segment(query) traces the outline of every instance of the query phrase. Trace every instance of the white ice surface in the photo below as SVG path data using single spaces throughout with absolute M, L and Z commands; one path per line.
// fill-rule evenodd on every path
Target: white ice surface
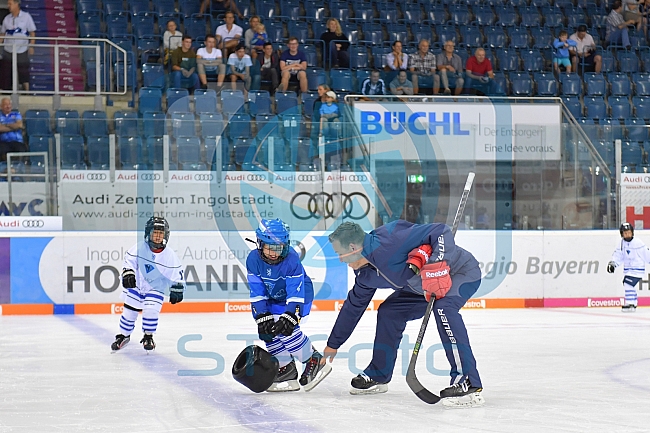
M 0 316 L 0 432 L 263 432 L 507 432 L 650 432 L 650 309 L 642 308 L 632 315 L 613 309 L 554 309 L 472 310 L 463 312 L 485 390 L 486 405 L 478 409 L 445 409 L 440 405 L 426 406 L 409 390 L 402 374 L 402 352 L 387 394 L 351 397 L 348 392 L 352 372 L 345 357 L 336 358 L 331 375 L 310 393 L 254 394 L 233 380 L 229 369 L 245 343 L 226 339 L 228 334 L 253 334 L 257 331 L 250 314 L 162 314 L 154 353 L 147 355 L 140 344 L 140 318 L 130 344 L 122 351 L 111 355 L 109 347 L 117 331 L 119 316 L 98 315 L 66 316 Z M 187 351 L 217 352 L 226 360 L 222 374 L 207 376 L 178 376 L 179 369 L 208 370 L 215 368 L 215 360 L 183 357 L 176 348 L 181 337 L 200 333 L 203 340 L 186 343 Z M 367 312 L 342 352 L 356 344 L 373 342 L 376 313 Z M 315 312 L 304 327 L 308 335 L 329 333 L 337 313 Z M 447 385 L 448 377 L 427 373 L 423 351 L 417 375 L 426 387 L 436 392 Z M 370 359 L 370 350 L 359 351 L 355 366 L 362 370 Z M 430 328 L 424 345 L 425 349 L 440 342 L 435 328 Z M 437 369 L 449 369 L 441 350 L 433 356 Z M 411 342 L 415 341 L 420 321 L 411 323 L 406 330 Z M 314 343 L 322 350 L 323 340 Z

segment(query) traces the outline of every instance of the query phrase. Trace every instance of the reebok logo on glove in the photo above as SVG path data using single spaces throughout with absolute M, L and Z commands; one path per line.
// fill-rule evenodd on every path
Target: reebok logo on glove
M 430 301 L 432 296 L 436 299 L 440 299 L 446 295 L 452 286 L 452 281 L 450 275 L 450 268 L 444 260 L 440 262 L 426 264 L 422 269 L 421 277 L 422 279 L 422 287 L 424 291 L 425 300 Z
M 443 276 L 449 274 L 449 269 L 447 268 L 445 269 L 440 271 L 432 272 L 425 272 L 425 277 L 428 278 L 434 278 Z

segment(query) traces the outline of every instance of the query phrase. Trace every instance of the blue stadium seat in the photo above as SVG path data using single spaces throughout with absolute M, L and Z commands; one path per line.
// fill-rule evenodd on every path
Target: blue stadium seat
M 89 169 L 93 170 L 106 170 L 110 168 L 110 157 L 109 136 L 90 136 L 86 138 L 86 143 L 88 154 Z
M 370 5 L 367 6 L 363 4 L 353 5 L 353 10 L 355 19 L 363 21 L 372 21 L 375 17 L 375 12 L 372 6 Z M 411 12 L 405 11 L 406 12 L 410 13 Z
M 207 137 L 203 143 L 203 151 L 205 154 L 207 162 L 211 170 L 215 170 L 215 165 L 217 154 L 217 152 L 220 152 L 222 161 L 222 169 L 225 171 L 236 171 L 236 166 L 234 165 L 233 152 L 230 140 L 225 137 Z
M 607 76 L 607 80 L 610 85 L 610 94 L 614 96 L 629 96 L 631 93 L 631 85 L 630 80 L 627 74 L 623 73 L 609 73 Z
M 618 54 L 619 68 L 620 72 L 629 73 L 635 73 L 639 71 L 639 59 L 635 52 L 623 52 Z
M 141 114 L 147 111 L 160 111 L 162 108 L 162 92 L 160 88 L 143 87 L 139 91 L 139 100 L 138 109 Z
M 323 68 L 313 67 L 308 67 L 306 71 L 307 78 L 308 82 L 308 89 L 313 91 L 317 89 L 320 84 L 327 84 L 327 76 Z
M 506 34 L 503 28 L 498 26 L 492 26 L 484 29 L 484 33 L 487 47 L 492 48 L 501 48 L 505 46 L 507 38 Z
M 128 0 L 129 9 L 130 13 L 135 17 L 141 15 L 150 14 L 151 10 L 150 5 L 148 0 Z
M 398 9 L 395 3 L 382 3 L 380 7 L 377 8 L 378 14 L 378 19 L 383 22 L 396 22 L 399 17 Z M 332 5 L 330 5 L 330 13 L 331 11 Z M 338 18 L 338 15 L 333 17 Z
M 634 84 L 635 92 L 635 96 L 650 96 L 650 73 L 634 73 L 632 76 L 632 80 Z
M 607 100 L 611 110 L 611 117 L 617 119 L 624 119 L 630 117 L 631 113 L 631 108 L 630 103 L 628 97 L 612 96 Z
M 623 141 L 621 148 L 621 160 L 622 170 L 624 173 L 633 172 L 641 172 L 641 165 L 643 165 L 644 160 L 643 155 L 643 151 L 639 144 L 635 142 Z
M 134 66 L 134 61 L 130 59 L 126 62 L 126 88 L 133 89 L 137 84 L 136 72 Z M 125 63 L 121 61 L 114 64 L 115 75 L 116 81 L 116 90 L 120 90 L 124 89 L 125 85 L 124 79 L 125 79 Z M 133 53 L 128 52 L 127 54 L 130 58 L 134 57 Z
M 596 141 L 600 139 L 598 129 L 595 124 L 594 119 L 590 118 L 581 117 L 576 119 L 584 131 L 589 138 L 591 142 L 595 144 Z
M 553 73 L 547 72 L 536 72 L 534 75 L 534 81 L 537 87 L 536 94 L 538 96 L 558 96 L 558 87 L 557 82 Z
M 52 146 L 52 150 L 54 153 L 55 149 L 52 142 L 53 137 L 50 135 L 30 135 L 28 140 L 29 148 L 30 152 L 50 152 L 50 146 Z
M 274 115 L 267 114 L 263 115 L 262 114 L 255 116 L 255 120 L 257 127 L 257 137 L 259 141 L 263 141 L 266 137 L 271 136 L 276 137 L 280 137 L 281 135 L 280 125 L 278 116 Z
M 571 114 L 576 118 L 583 117 L 583 107 L 579 96 L 562 96 L 562 100 L 565 105 Z
M 526 6 L 519 9 L 521 21 L 520 25 L 527 27 L 533 27 L 538 26 L 541 22 L 541 17 L 537 8 L 535 7 L 530 7 Z
M 304 44 L 299 46 L 299 49 L 304 53 L 307 58 L 307 65 L 313 67 L 318 67 L 318 56 L 316 46 L 311 44 Z
M 399 41 L 403 44 L 407 44 L 409 39 L 408 30 L 406 24 L 400 23 L 393 23 L 389 22 L 387 25 L 388 38 L 391 43 L 395 41 Z
M 201 135 L 204 139 L 208 137 L 218 137 L 222 135 L 225 127 L 223 115 L 218 113 L 200 113 L 199 115 L 201 131 Z
M 439 25 L 447 23 L 449 19 L 447 9 L 444 5 L 440 4 L 425 3 L 426 19 L 431 25 Z
M 24 119 L 27 136 L 36 135 L 51 135 L 50 120 L 50 114 L 48 110 L 30 109 L 25 112 Z
M 451 40 L 456 44 L 458 44 L 458 35 L 455 26 L 451 25 L 442 25 L 440 26 L 436 26 L 436 33 L 438 36 L 438 42 L 443 46 L 446 41 Z
M 472 48 L 483 47 L 483 36 L 480 31 L 478 27 L 474 26 L 463 26 L 460 30 L 462 41 L 462 45 Z
M 633 105 L 635 109 L 635 114 L 637 118 L 641 118 L 646 120 L 646 121 L 650 120 L 650 98 L 646 97 L 635 96 L 633 99 Z
M 276 10 L 276 5 L 274 0 L 265 0 L 261 1 L 256 1 L 256 9 L 257 15 L 259 15 L 262 21 L 266 23 L 268 20 L 268 18 L 275 18 L 278 14 Z
M 170 119 L 171 121 L 171 127 L 172 133 L 174 137 L 190 137 L 196 135 L 195 129 L 195 124 L 196 120 L 193 113 L 187 112 L 173 112 Z
M 505 6 L 499 6 L 495 7 L 495 12 L 498 18 L 497 25 L 508 27 L 513 27 L 517 25 L 519 20 L 518 14 L 512 5 Z
M 627 133 L 627 139 L 631 141 L 643 142 L 648 140 L 648 127 L 643 119 L 637 118 L 626 118 L 624 121 L 626 127 Z
M 616 68 L 616 59 L 613 55 L 611 51 L 600 51 L 602 59 L 601 66 L 601 72 L 603 73 L 614 72 Z
M 229 137 L 234 139 L 240 137 L 249 138 L 252 136 L 251 131 L 251 119 L 250 115 L 243 113 L 238 113 L 231 116 L 229 123 Z
M 297 113 L 298 107 L 298 100 L 296 92 L 290 91 L 283 92 L 276 92 L 274 97 L 275 99 L 275 108 L 277 114 L 290 113 Z
M 143 154 L 143 147 L 141 137 L 118 137 L 118 145 L 120 156 L 119 161 L 120 159 L 121 170 L 131 170 L 146 169 L 147 165 L 142 161 L 146 161 Z
M 579 75 L 574 73 L 561 73 L 559 76 L 559 80 L 561 84 L 562 90 L 562 95 L 571 96 L 577 95 L 578 96 L 582 95 L 582 81 Z
M 64 169 L 84 170 L 88 167 L 85 162 L 85 144 L 82 136 L 78 135 L 61 135 L 60 139 L 61 155 L 61 168 Z
M 159 35 L 146 35 L 137 39 L 137 54 L 139 57 L 141 64 L 151 63 L 156 64 L 155 62 L 159 60 L 161 56 L 161 52 L 160 48 L 163 44 L 162 39 Z
M 524 49 L 532 46 L 531 39 L 527 29 L 524 27 L 515 27 L 508 30 L 510 41 L 510 48 L 520 49 Z
M 283 132 L 284 137 L 288 140 L 294 139 L 307 136 L 305 125 L 305 122 L 303 122 L 302 116 L 298 114 L 285 114 L 281 116 L 281 121 Z
M 492 8 L 489 4 L 482 4 L 472 8 L 475 16 L 476 23 L 480 26 L 492 26 L 496 21 L 496 17 Z
M 280 0 L 280 16 L 288 17 L 293 20 L 297 20 L 300 15 L 300 2 L 296 0 Z
M 71 136 L 81 135 L 80 120 L 79 113 L 75 110 L 57 110 L 54 115 L 55 123 L 55 131 L 60 134 Z
M 585 107 L 585 116 L 590 117 L 594 119 L 603 119 L 607 117 L 607 109 L 608 107 L 605 100 L 602 96 L 585 96 L 583 99 Z
M 215 90 L 209 89 L 196 89 L 194 93 L 194 111 L 197 113 L 201 113 L 205 112 L 210 113 L 217 112 L 217 94 Z
M 533 83 L 529 74 L 524 72 L 511 72 L 509 75 L 509 80 L 511 84 L 511 94 L 514 96 L 532 96 L 533 92 Z
M 106 113 L 103 111 L 93 111 L 89 110 L 83 112 L 82 116 L 83 122 L 84 135 L 88 137 L 89 136 L 108 136 L 108 126 Z
M 155 11 L 161 18 L 162 26 L 166 26 L 167 20 L 162 17 L 167 17 L 175 14 L 175 0 L 157 0 L 154 2 L 152 2 Z M 180 25 L 179 27 L 180 31 Z
M 241 90 L 225 90 L 225 89 L 220 92 L 221 109 L 224 114 L 231 115 L 243 111 L 245 106 L 244 95 Z
M 350 92 L 354 90 L 352 70 L 346 69 L 342 69 L 336 68 L 330 70 L 330 77 L 331 83 L 330 87 L 337 92 L 341 91 L 346 92 Z
M 303 115 L 308 118 L 311 118 L 313 114 L 313 110 L 315 101 L 320 98 L 317 92 L 305 92 L 301 94 L 301 99 L 302 103 Z
M 530 72 L 536 72 L 544 70 L 544 59 L 540 51 L 536 49 L 521 51 L 521 56 L 523 64 L 523 70 Z
M 258 114 L 272 114 L 271 100 L 270 93 L 265 90 L 259 90 L 257 91 L 249 91 L 247 99 L 248 107 L 248 111 L 252 117 Z
M 350 68 L 354 69 L 365 68 L 369 67 L 369 59 L 368 50 L 365 45 L 350 45 L 349 50 Z
M 142 119 L 143 130 L 142 135 L 145 137 L 160 137 L 167 134 L 166 119 L 166 114 L 161 111 L 143 112 Z
M 546 7 L 541 9 L 541 13 L 544 18 L 544 23 L 545 27 L 550 28 L 559 28 L 564 27 L 564 22 L 565 18 L 563 13 L 561 9 L 552 7 Z
M 517 51 L 513 49 L 497 49 L 496 54 L 498 61 L 499 67 L 501 71 L 519 71 L 519 66 L 520 60 L 519 55 Z
M 133 136 L 140 135 L 140 131 L 138 113 L 131 111 L 117 111 L 114 115 L 114 131 L 117 136 Z
M 197 137 L 179 137 L 176 139 L 178 160 L 179 167 L 183 170 L 206 170 L 207 168 L 206 164 L 202 161 L 201 154 L 201 140 Z
M 123 3 L 121 0 L 106 0 L 102 2 L 103 4 L 104 11 L 107 15 L 114 14 L 118 14 L 122 12 L 127 12 L 124 8 Z
M 568 8 L 563 11 L 565 15 L 568 27 L 577 28 L 579 25 L 587 23 L 587 19 L 585 11 L 582 7 L 576 7 L 574 8 Z M 556 7 L 557 5 L 557 0 L 556 1 Z
M 402 7 L 404 18 L 407 22 L 414 23 L 419 23 L 423 20 L 424 16 L 422 9 L 420 4 L 415 3 L 413 4 L 404 4 Z M 356 17 L 356 11 L 355 14 Z
M 262 164 L 266 167 L 266 161 L 264 155 L 259 151 L 256 139 L 248 137 L 239 137 L 234 142 L 234 154 L 235 163 L 240 166 L 243 171 L 258 170 L 258 164 Z
M 120 12 L 116 12 L 108 13 L 106 17 L 106 23 L 107 33 L 110 38 L 114 38 L 118 35 L 125 35 L 129 34 L 128 30 L 129 26 L 129 21 L 130 15 L 128 11 L 124 11 Z
M 507 91 L 508 87 L 506 78 L 504 72 L 495 72 L 494 77 L 494 82 L 492 92 L 493 90 L 493 96 L 507 96 Z
M 549 28 L 538 26 L 536 27 L 530 27 L 529 31 L 534 43 L 533 47 L 538 49 L 545 48 L 549 48 L 555 38 Z
M 607 86 L 604 76 L 600 73 L 584 73 L 584 79 L 586 87 L 586 94 L 589 96 L 606 96 Z
M 190 99 L 188 90 L 183 88 L 170 88 L 166 90 L 167 110 L 168 113 L 179 112 L 186 112 L 190 111 L 189 107 L 189 103 Z
M 301 44 L 305 44 L 309 37 L 309 27 L 307 22 L 303 21 L 294 21 L 292 20 L 288 22 L 288 32 L 290 36 L 294 36 L 298 38 Z
M 381 70 L 387 65 L 386 57 L 391 51 L 391 47 L 381 46 L 372 46 L 371 51 L 372 55 L 374 68 Z
M 151 13 L 144 13 L 138 15 L 132 12 L 132 17 L 131 19 L 133 32 L 138 39 L 142 38 L 145 36 L 153 35 L 156 33 L 155 14 Z
M 192 37 L 193 41 L 194 40 L 200 37 L 205 37 L 206 33 L 206 18 L 203 16 L 188 17 L 187 14 L 185 20 L 184 18 L 185 34 L 186 34 Z

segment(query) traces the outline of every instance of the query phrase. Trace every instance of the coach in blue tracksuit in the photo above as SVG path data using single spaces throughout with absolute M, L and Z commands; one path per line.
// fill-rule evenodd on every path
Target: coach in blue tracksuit
M 459 311 L 480 286 L 481 274 L 477 261 L 472 254 L 456 245 L 450 228 L 443 224 L 414 224 L 399 219 L 366 234 L 357 223 L 344 222 L 328 237 L 338 257 L 355 271 L 355 283 L 338 316 L 328 340 L 324 355 L 332 361 L 339 347 L 348 339 L 367 307 L 377 289 L 391 289 L 395 291 L 379 306 L 372 360 L 364 372 L 352 379 L 351 394 L 365 394 L 387 392 L 387 383 L 391 380 L 399 346 L 407 322 L 424 317 L 430 295 L 435 295 L 434 314 L 440 336 L 451 366 L 451 386 L 440 393 L 442 398 L 459 398 L 468 395 L 479 396 L 482 386 L 464 323 Z

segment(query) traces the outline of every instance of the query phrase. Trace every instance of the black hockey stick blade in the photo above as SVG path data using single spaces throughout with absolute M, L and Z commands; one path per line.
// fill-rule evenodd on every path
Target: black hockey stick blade
M 406 381 L 409 387 L 416 395 L 419 398 L 426 403 L 431 404 L 435 404 L 440 401 L 440 397 L 426 389 L 417 378 L 415 370 L 417 360 L 419 352 L 428 324 L 432 312 L 435 299 L 432 297 L 428 304 L 414 348 L 409 364 L 406 377 Z M 470 172 L 467 179 L 454 220 L 452 227 L 452 234 L 455 235 L 466 205 L 467 200 L 473 184 L 475 173 Z

